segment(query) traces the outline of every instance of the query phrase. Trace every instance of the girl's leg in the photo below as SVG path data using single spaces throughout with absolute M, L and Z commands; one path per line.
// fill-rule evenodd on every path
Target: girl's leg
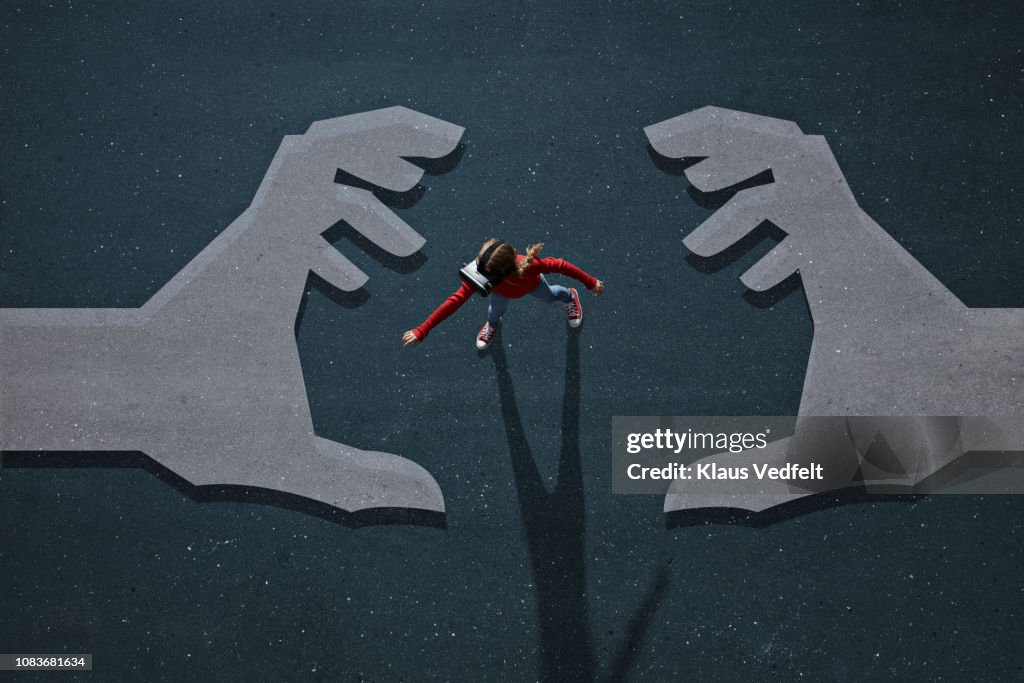
M 542 274 L 540 283 L 528 294 L 548 303 L 558 301 L 564 304 L 568 324 L 571 328 L 578 328 L 582 321 L 582 309 L 578 297 L 573 297 L 573 291 L 558 285 L 550 285 Z
M 529 294 L 547 303 L 551 303 L 555 301 L 559 301 L 563 303 L 568 303 L 572 301 L 572 295 L 568 289 L 559 285 L 550 285 L 542 274 L 539 285 L 528 293 Z
M 508 306 L 509 299 L 492 292 L 489 297 L 488 321 L 491 325 L 496 327 L 499 323 L 502 316 L 505 312 Z

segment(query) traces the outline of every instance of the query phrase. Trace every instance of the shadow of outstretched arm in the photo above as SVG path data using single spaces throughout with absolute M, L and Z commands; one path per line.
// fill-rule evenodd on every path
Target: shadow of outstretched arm
M 615 660 L 612 664 L 608 680 L 614 682 L 626 680 L 635 659 L 636 654 L 648 631 L 661 600 L 667 590 L 669 582 L 669 574 L 666 565 L 661 565 L 643 603 L 634 615 L 627 626 L 626 637 Z
M 563 407 L 563 426 L 557 485 L 552 493 L 548 493 L 535 461 L 524 431 L 506 358 L 499 339 L 491 347 L 496 370 L 502 413 L 512 464 L 519 504 L 526 532 L 531 564 L 537 588 L 537 606 L 540 623 L 541 681 L 594 681 L 595 667 L 586 606 L 584 501 L 579 439 L 579 336 L 571 332 L 568 336 Z

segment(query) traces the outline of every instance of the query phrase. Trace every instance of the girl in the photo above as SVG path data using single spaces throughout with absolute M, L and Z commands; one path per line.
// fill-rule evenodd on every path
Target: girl
M 544 244 L 538 243 L 529 247 L 525 255 L 518 254 L 512 246 L 493 237 L 482 246 L 476 260 L 476 269 L 481 279 L 485 279 L 484 289 L 491 292 L 487 320 L 477 336 L 477 348 L 482 350 L 489 346 L 510 300 L 529 294 L 547 303 L 558 301 L 564 303 L 569 325 L 575 328 L 582 323 L 582 310 L 576 289 L 549 284 L 542 275 L 551 272 L 561 273 L 578 280 L 597 296 L 603 294 L 604 284 L 565 260 L 548 257 L 537 258 Z M 464 280 L 460 288 L 443 302 L 421 325 L 403 334 L 403 346 L 414 346 L 422 341 L 432 328 L 454 313 L 470 298 L 475 290 L 473 285 Z

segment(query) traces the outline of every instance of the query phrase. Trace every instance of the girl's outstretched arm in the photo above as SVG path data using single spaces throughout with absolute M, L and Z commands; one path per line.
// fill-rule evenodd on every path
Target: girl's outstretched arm
M 431 329 L 457 311 L 473 294 L 473 290 L 467 283 L 463 282 L 458 290 L 450 296 L 416 328 L 406 331 L 403 335 L 403 346 L 414 346 L 422 341 L 429 333 Z
M 573 278 L 582 283 L 585 287 L 596 295 L 600 296 L 603 292 L 604 288 L 603 282 L 593 277 L 575 265 L 561 258 L 546 257 L 535 259 L 534 263 L 541 273 L 559 273 Z

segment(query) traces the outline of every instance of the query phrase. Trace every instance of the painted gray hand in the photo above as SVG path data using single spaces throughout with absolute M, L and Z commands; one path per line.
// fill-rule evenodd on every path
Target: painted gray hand
M 824 480 L 799 486 L 788 483 L 752 482 L 747 490 L 687 480 L 672 482 L 664 510 L 727 507 L 758 511 L 817 492 L 854 487 L 869 491 L 932 492 L 944 489 L 963 454 L 1024 450 L 1024 309 L 969 309 L 882 229 L 858 205 L 823 136 L 803 134 L 795 123 L 721 108 L 706 107 L 644 129 L 654 150 L 667 158 L 705 158 L 685 171 L 688 180 L 702 193 L 724 189 L 770 169 L 774 182 L 742 190 L 683 241 L 699 257 L 718 254 L 767 220 L 788 235 L 740 278 L 751 289 L 764 292 L 798 272 L 813 319 L 814 334 L 795 432 L 760 451 L 717 455 L 701 460 L 727 466 L 756 463 L 778 465 L 824 461 Z
M 395 107 L 315 122 L 304 135 L 285 136 L 249 208 L 139 309 L 0 309 L 0 449 L 11 451 L 141 451 L 194 485 L 233 485 L 287 492 L 351 512 L 371 508 L 407 508 L 443 512 L 445 503 L 438 485 L 422 467 L 397 455 L 358 449 L 315 436 L 294 334 L 294 324 L 310 269 L 340 290 L 357 290 L 368 278 L 320 235 L 341 219 L 385 251 L 397 256 L 413 255 L 426 241 L 368 191 L 334 183 L 338 169 L 393 192 L 413 189 L 424 172 L 402 157 L 443 158 L 456 148 L 464 128 L 400 107 Z

